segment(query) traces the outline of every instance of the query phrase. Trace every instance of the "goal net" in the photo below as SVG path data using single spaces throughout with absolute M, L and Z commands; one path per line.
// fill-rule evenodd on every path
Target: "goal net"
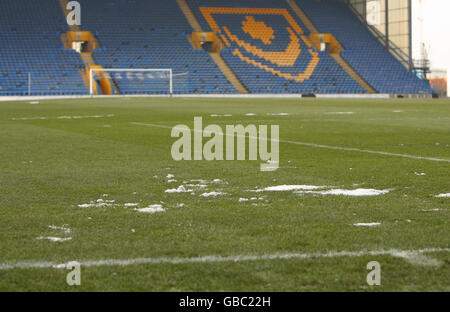
M 90 68 L 90 95 L 102 95 L 117 94 L 126 95 L 161 94 L 172 95 L 175 91 L 178 93 L 187 93 L 188 77 L 188 73 L 180 73 L 174 74 L 172 69 L 129 69 L 123 68 L 119 69 L 115 68 Z

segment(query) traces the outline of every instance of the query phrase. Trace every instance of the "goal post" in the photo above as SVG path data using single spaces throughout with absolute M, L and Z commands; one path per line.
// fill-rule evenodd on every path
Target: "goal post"
M 149 85 L 153 82 L 158 79 L 161 81 L 167 81 L 167 87 L 162 82 L 161 89 L 166 88 L 168 89 L 160 91 L 163 92 L 168 91 L 168 95 L 172 96 L 174 87 L 173 82 L 173 69 L 146 69 L 134 68 L 130 69 L 124 68 L 90 68 L 89 75 L 89 91 L 91 96 L 94 96 L 95 90 L 94 85 L 95 83 L 105 79 L 120 85 L 123 80 L 127 81 L 127 86 L 133 85 L 133 81 L 137 82 L 145 88 L 145 82 Z M 137 94 L 147 93 L 143 90 Z M 126 94 L 132 94 L 132 92 L 125 91 Z M 115 77 L 110 73 L 116 73 Z M 150 94 L 153 92 L 149 91 L 147 92 Z

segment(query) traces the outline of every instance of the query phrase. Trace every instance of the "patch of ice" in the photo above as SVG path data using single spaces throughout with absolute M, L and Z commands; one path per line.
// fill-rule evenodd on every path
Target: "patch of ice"
M 353 190 L 335 189 L 323 191 L 298 191 L 294 193 L 299 194 L 309 194 L 330 195 L 334 195 L 355 196 L 376 196 L 385 194 L 389 193 L 390 190 L 365 189 L 360 188 Z
M 183 185 L 181 185 L 176 189 L 168 189 L 164 192 L 169 193 L 185 193 L 192 192 L 194 191 L 190 189 L 186 189 Z
M 71 229 L 65 225 L 61 226 L 49 225 L 48 227 L 53 230 L 63 231 L 63 232 L 67 234 L 71 232 Z
M 61 242 L 68 241 L 72 239 L 71 237 L 64 238 L 56 237 L 39 237 L 35 239 L 42 240 L 48 240 L 54 242 Z
M 188 181 L 191 182 L 203 184 L 219 183 L 223 183 L 223 180 L 219 179 L 214 179 L 210 181 L 209 180 L 201 179 L 192 179 Z M 182 182 L 185 183 L 187 182 Z
M 163 206 L 159 204 L 154 204 L 156 205 L 150 205 L 150 206 L 145 208 L 135 209 L 133 210 L 143 213 L 149 213 L 151 214 L 159 212 L 165 212 L 165 209 L 161 207 Z
M 205 184 L 186 184 L 187 187 L 203 188 L 205 188 L 208 186 Z
M 252 192 L 274 191 L 286 191 L 305 190 L 311 190 L 325 188 L 325 186 L 302 185 L 280 185 L 278 186 L 273 186 L 267 187 L 262 189 L 252 190 Z
M 18 118 L 12 118 L 10 119 L 15 121 L 18 120 L 25 120 L 23 121 L 30 120 L 45 120 L 49 117 L 20 117 Z
M 356 113 L 354 112 L 328 112 L 324 114 L 328 115 L 351 115 Z
M 435 197 L 442 198 L 450 198 L 450 193 L 445 193 L 447 194 L 440 194 L 435 196 Z
M 286 113 L 269 113 L 266 115 L 279 116 L 287 116 L 290 114 Z
M 216 114 L 212 114 L 209 116 L 214 117 L 223 117 L 221 116 L 226 117 L 230 117 L 233 115 L 229 114 L 222 114 L 224 115 Z
M 222 192 L 218 192 L 212 191 L 214 192 L 204 193 L 199 196 L 206 197 L 215 197 L 225 195 L 227 194 Z
M 99 199 L 95 201 L 89 201 L 91 202 L 84 204 L 82 204 L 76 205 L 80 208 L 89 208 L 93 207 L 97 208 L 104 207 L 109 207 L 113 206 L 115 201 L 113 200 L 107 200 Z
M 358 223 L 352 224 L 355 226 L 368 227 L 372 227 L 381 225 L 381 223 L 373 222 L 375 223 Z

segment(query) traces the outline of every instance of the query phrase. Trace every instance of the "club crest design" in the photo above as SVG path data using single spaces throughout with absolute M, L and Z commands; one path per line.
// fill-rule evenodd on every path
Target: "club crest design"
M 201 12 L 213 31 L 218 34 L 227 47 L 232 48 L 232 54 L 247 63 L 268 72 L 283 78 L 300 82 L 310 79 L 320 60 L 319 55 L 305 35 L 302 29 L 286 9 L 276 8 L 238 8 L 216 7 L 200 7 Z

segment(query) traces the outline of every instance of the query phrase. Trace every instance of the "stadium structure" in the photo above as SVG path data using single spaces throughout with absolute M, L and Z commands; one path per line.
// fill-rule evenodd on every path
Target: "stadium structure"
M 2 26 L 0 46 L 0 96 L 148 94 L 336 94 L 385 94 L 430 96 L 433 91 L 428 82 L 416 76 L 411 56 L 411 3 L 407 0 L 396 1 L 284 0 L 171 0 L 165 1 L 139 0 L 81 0 L 81 25 L 70 25 L 67 19 L 71 6 L 68 0 L 44 0 L 38 1 L 16 0 L 0 2 Z M 140 71 L 140 69 L 171 69 L 167 71 Z

